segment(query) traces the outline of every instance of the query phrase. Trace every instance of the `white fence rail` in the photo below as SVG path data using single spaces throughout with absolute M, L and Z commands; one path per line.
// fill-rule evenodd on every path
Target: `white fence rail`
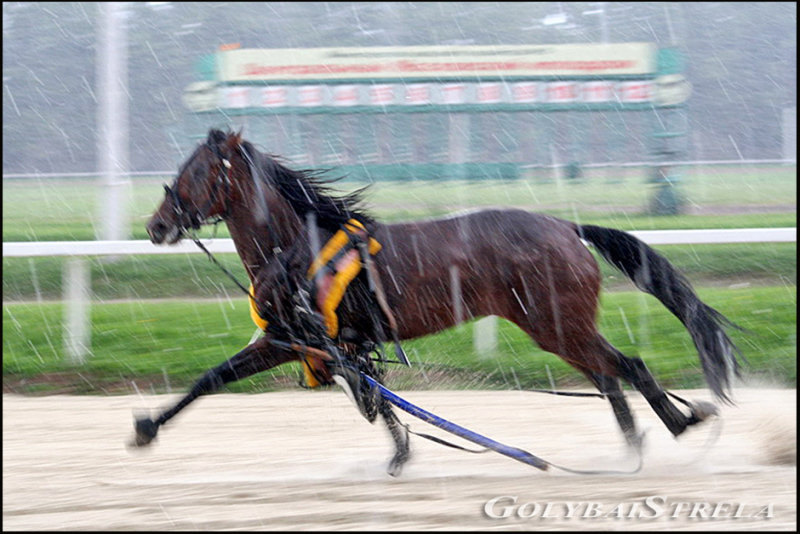
M 146 240 L 134 241 L 79 241 L 17 242 L 3 243 L 3 257 L 10 257 L 77 256 L 109 256 L 196 253 L 203 252 L 191 241 L 182 241 L 174 245 L 157 246 Z M 232 239 L 214 239 L 203 244 L 213 253 L 231 253 L 236 252 Z
M 175 245 L 157 246 L 146 240 L 134 241 L 62 241 L 40 242 L 15 242 L 3 243 L 3 257 L 79 256 L 105 256 L 198 253 L 203 252 L 191 241 L 183 241 Z M 757 228 L 721 229 L 632 231 L 631 234 L 651 245 L 744 243 L 753 242 L 796 242 L 796 227 L 787 228 Z M 235 248 L 231 239 L 214 239 L 203 243 L 213 253 L 236 253 Z
M 66 303 L 64 319 L 64 348 L 73 362 L 82 363 L 90 349 L 90 283 L 88 266 L 82 257 L 164 254 L 193 254 L 202 252 L 193 242 L 184 241 L 175 245 L 157 246 L 146 240 L 131 241 L 91 241 L 15 242 L 3 243 L 3 257 L 25 257 L 64 256 L 69 257 L 64 273 L 64 299 Z M 796 227 L 786 228 L 753 228 L 731 229 L 634 231 L 630 233 L 651 245 L 744 243 L 753 242 L 796 242 Z M 213 253 L 236 253 L 232 239 L 214 239 L 203 244 Z M 476 346 L 485 346 L 487 342 L 476 339 Z M 496 333 L 496 327 L 489 325 L 488 330 Z M 476 334 L 488 328 L 476 328 Z

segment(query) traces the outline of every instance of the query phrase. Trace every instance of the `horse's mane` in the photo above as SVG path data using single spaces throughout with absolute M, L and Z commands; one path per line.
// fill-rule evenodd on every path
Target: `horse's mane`
M 300 218 L 305 222 L 307 213 L 313 212 L 320 227 L 335 231 L 345 222 L 354 217 L 364 224 L 369 226 L 375 223 L 374 219 L 363 206 L 365 192 L 369 185 L 360 188 L 350 193 L 340 193 L 330 186 L 343 179 L 345 176 L 332 176 L 329 169 L 293 169 L 287 166 L 284 157 L 263 153 L 255 148 L 252 143 L 242 140 L 240 144 L 254 160 L 262 174 L 262 179 L 266 179 L 290 205 Z M 209 134 L 209 139 L 217 138 L 225 133 L 212 130 Z

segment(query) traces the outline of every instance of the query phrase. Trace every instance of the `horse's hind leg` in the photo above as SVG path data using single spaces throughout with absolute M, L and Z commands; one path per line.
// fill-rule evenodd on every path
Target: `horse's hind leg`
M 716 415 L 715 406 L 705 403 L 698 403 L 690 406 L 691 413 L 687 416 L 674 405 L 649 371 L 642 360 L 625 356 L 597 332 L 586 331 L 584 323 L 576 322 L 581 325 L 581 330 L 564 332 L 562 344 L 551 336 L 534 331 L 534 327 L 524 324 L 519 325 L 534 338 L 543 349 L 558 355 L 585 374 L 592 380 L 601 392 L 609 393 L 609 399 L 620 427 L 629 443 L 636 447 L 640 439 L 629 406 L 615 377 L 619 377 L 627 381 L 643 395 L 651 407 L 674 436 L 680 435 L 688 426 L 701 422 L 710 415 Z
M 639 453 L 643 444 L 643 434 L 637 430 L 636 424 L 631 410 L 626 399 L 618 378 L 586 370 L 584 370 L 586 375 L 601 393 L 605 394 L 611 405 L 615 417 L 628 445 Z
M 585 375 L 601 393 L 605 394 L 610 403 L 617 422 L 629 446 L 639 451 L 642 445 L 643 436 L 638 430 L 632 413 L 615 372 L 615 355 L 605 348 L 608 344 L 595 329 L 593 317 L 596 300 L 570 305 L 571 309 L 579 310 L 584 315 L 559 324 L 554 314 L 541 314 L 534 320 L 530 320 L 527 316 L 512 312 L 508 317 L 530 336 L 542 349 L 557 355 Z
M 205 373 L 182 399 L 172 407 L 164 411 L 155 419 L 147 417 L 137 419 L 135 423 L 136 435 L 130 445 L 139 447 L 147 445 L 155 438 L 160 426 L 166 423 L 197 398 L 201 396 L 215 392 L 225 384 L 239 380 L 297 358 L 295 353 L 278 348 L 270 344 L 267 337 L 263 337 L 249 345 L 227 361 Z
M 688 416 L 679 410 L 676 405 L 669 400 L 666 393 L 657 382 L 641 359 L 628 357 L 623 354 L 604 339 L 602 339 L 605 350 L 612 355 L 616 362 L 617 375 L 626 380 L 642 394 L 655 412 L 672 434 L 676 437 L 682 433 L 690 426 L 701 422 L 711 415 L 716 415 L 716 408 L 710 403 L 696 403 L 689 406 L 691 412 Z

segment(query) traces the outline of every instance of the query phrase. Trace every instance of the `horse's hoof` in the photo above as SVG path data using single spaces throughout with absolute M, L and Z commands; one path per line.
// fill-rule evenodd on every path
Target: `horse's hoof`
M 394 456 L 390 462 L 387 469 L 388 474 L 393 477 L 396 477 L 400 475 L 405 464 L 410 458 L 411 454 L 410 450 L 407 446 L 401 450 L 397 450 Z
M 129 444 L 130 447 L 142 447 L 150 444 L 157 434 L 158 429 L 158 425 L 149 418 L 143 418 L 135 420 L 135 428 L 136 434 L 133 440 Z
M 715 404 L 705 401 L 695 401 L 691 406 L 692 416 L 697 419 L 698 422 L 705 420 L 709 417 L 719 415 L 719 410 Z
M 397 455 L 391 460 L 387 469 L 388 474 L 393 477 L 396 477 L 400 475 L 404 466 L 408 459 L 408 455 L 405 454 L 401 457 L 397 457 L 401 455 Z

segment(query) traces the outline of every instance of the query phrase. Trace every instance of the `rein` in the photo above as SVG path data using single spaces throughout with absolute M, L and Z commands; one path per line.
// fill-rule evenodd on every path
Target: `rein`
M 209 259 L 223 271 L 249 298 L 254 300 L 254 298 L 247 289 L 239 281 L 225 266 L 220 263 L 217 259 L 202 243 L 196 236 L 190 236 L 193 242 L 206 254 Z

